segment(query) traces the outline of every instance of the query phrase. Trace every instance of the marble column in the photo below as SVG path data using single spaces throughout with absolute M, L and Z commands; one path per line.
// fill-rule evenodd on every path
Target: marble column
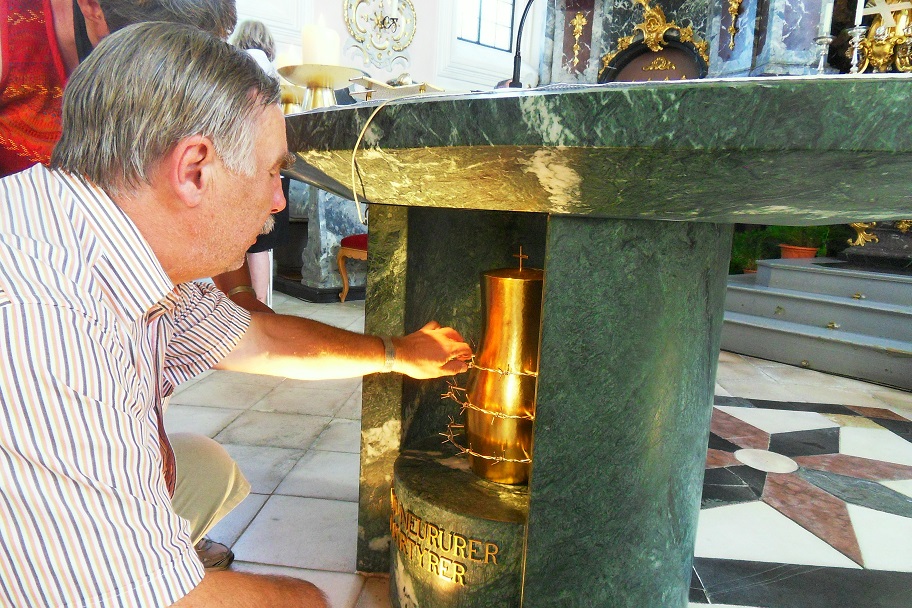
M 586 606 L 605 608 L 686 608 L 719 344 L 731 225 L 617 221 L 551 216 L 549 223 L 542 336 L 523 597 L 523 608 Z

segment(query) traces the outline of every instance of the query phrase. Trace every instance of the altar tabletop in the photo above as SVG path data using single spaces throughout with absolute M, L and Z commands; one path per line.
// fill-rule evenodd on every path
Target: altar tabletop
M 912 167 L 912 112 L 908 111 L 912 82 L 907 75 L 823 76 L 628 83 L 437 96 L 427 95 L 387 102 L 369 123 L 357 154 L 359 198 L 399 205 L 536 212 L 604 217 L 732 223 L 790 224 L 841 223 L 871 219 L 902 219 L 912 214 L 908 180 Z M 323 186 L 333 192 L 343 183 L 351 196 L 353 149 L 368 119 L 380 103 L 365 103 L 287 117 L 288 147 L 325 176 Z M 319 184 L 312 171 L 308 181 Z

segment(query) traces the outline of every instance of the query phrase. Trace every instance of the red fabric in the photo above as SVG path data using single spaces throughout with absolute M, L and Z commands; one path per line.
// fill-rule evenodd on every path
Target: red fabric
M 50 0 L 0 0 L 0 42 L 2 46 L 2 76 L 0 80 L 0 171 L 0 177 L 17 172 L 37 163 L 49 163 L 51 150 L 61 134 L 61 116 L 63 88 L 67 80 L 54 29 Z
M 367 234 L 358 234 L 345 237 L 341 240 L 341 246 L 356 249 L 367 250 Z

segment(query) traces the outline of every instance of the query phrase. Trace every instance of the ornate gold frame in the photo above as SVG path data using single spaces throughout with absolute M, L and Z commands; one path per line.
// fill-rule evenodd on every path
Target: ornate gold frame
M 667 45 L 664 38 L 666 33 L 673 30 L 677 32 L 679 41 L 683 43 L 689 43 L 694 46 L 705 63 L 709 64 L 708 42 L 695 38 L 692 26 L 682 28 L 673 22 L 669 23 L 662 9 L 657 6 L 651 7 L 648 0 L 636 0 L 636 4 L 642 5 L 644 12 L 644 21 L 633 28 L 635 34 L 618 39 L 615 50 L 603 56 L 602 61 L 602 70 L 604 70 L 619 53 L 630 47 L 637 37 L 637 32 L 642 34 L 644 43 L 652 52 L 658 52 Z

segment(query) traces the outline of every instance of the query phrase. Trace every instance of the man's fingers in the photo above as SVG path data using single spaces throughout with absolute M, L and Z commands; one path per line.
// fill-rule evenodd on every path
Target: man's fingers
M 446 375 L 453 375 L 465 372 L 468 368 L 468 366 L 464 361 L 458 360 L 451 360 L 441 367 L 442 371 L 446 372 Z
M 425 324 L 419 331 L 430 331 L 438 329 L 442 326 L 436 321 L 432 320 Z

